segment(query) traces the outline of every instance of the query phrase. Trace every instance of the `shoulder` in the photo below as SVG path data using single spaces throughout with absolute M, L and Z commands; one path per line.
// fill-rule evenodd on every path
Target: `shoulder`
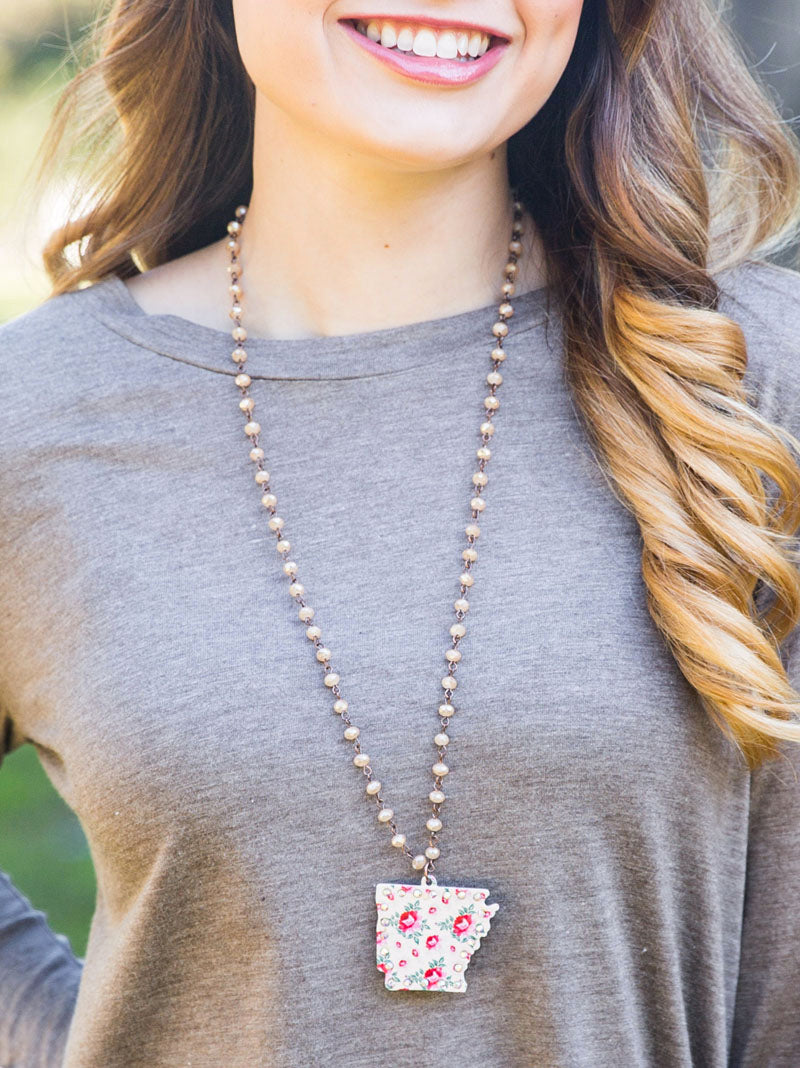
M 721 291 L 721 310 L 742 323 L 743 327 L 766 331 L 773 335 L 785 335 L 787 339 L 797 344 L 800 333 L 800 271 L 759 260 L 748 260 L 715 276 Z
M 756 406 L 768 417 L 787 426 L 794 433 L 800 432 L 800 271 L 761 261 L 749 260 L 716 275 L 716 279 L 721 291 L 719 310 L 742 326 L 747 344 L 747 367 L 744 384 Z
M 48 366 L 54 371 L 61 367 L 87 343 L 87 336 L 94 334 L 92 317 L 97 301 L 98 286 L 94 285 L 47 298 L 32 308 L 0 324 L 0 362 L 4 373 L 3 378 L 17 366 L 35 366 L 37 370 L 45 370 Z
M 30 418 L 32 406 L 42 413 L 55 413 L 73 404 L 92 389 L 109 358 L 125 341 L 105 326 L 101 316 L 114 287 L 102 282 L 94 285 L 48 297 L 34 307 L 0 324 L 0 423 L 8 427 Z

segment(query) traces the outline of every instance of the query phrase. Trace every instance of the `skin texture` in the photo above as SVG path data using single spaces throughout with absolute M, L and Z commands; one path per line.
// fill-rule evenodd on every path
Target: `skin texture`
M 506 158 L 506 140 L 538 112 L 557 84 L 574 46 L 583 0 L 334 0 L 233 0 L 237 37 L 243 62 L 256 87 L 254 186 L 242 241 L 247 329 L 251 336 L 292 338 L 363 332 L 453 314 L 497 302 L 511 220 Z M 479 81 L 461 86 L 423 85 L 387 67 L 348 38 L 337 20 L 354 15 L 391 16 L 412 21 L 415 14 L 495 27 L 512 40 L 500 62 Z M 229 329 L 225 239 L 156 268 L 128 283 L 136 300 L 149 312 L 170 312 L 213 327 Z M 518 293 L 544 284 L 544 264 L 532 222 L 527 218 Z

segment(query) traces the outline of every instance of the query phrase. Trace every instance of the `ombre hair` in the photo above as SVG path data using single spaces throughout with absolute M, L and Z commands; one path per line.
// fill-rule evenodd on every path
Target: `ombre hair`
M 589 440 L 614 492 L 639 522 L 648 610 L 706 712 L 740 749 L 751 768 L 779 753 L 778 739 L 800 740 L 800 699 L 780 658 L 783 643 L 800 619 L 800 583 L 796 539 L 800 522 L 800 441 L 759 413 L 742 386 L 748 351 L 741 326 L 721 312 L 717 272 L 788 247 L 800 228 L 800 147 L 726 26 L 723 9 L 707 0 L 585 0 L 575 46 L 565 72 L 547 103 L 508 143 L 509 178 L 536 223 L 547 254 L 549 291 L 560 307 L 568 381 Z M 116 0 L 93 24 L 84 64 L 63 90 L 36 159 L 35 188 L 62 176 L 76 149 L 82 159 L 66 221 L 50 236 L 42 253 L 54 295 L 115 275 L 128 277 L 221 239 L 236 205 L 250 201 L 255 93 L 237 48 L 231 0 Z

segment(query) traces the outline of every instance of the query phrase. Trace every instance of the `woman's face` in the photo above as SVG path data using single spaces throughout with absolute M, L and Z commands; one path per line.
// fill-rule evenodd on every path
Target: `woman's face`
M 348 151 L 357 151 L 399 170 L 439 169 L 475 158 L 503 143 L 537 113 L 553 91 L 570 57 L 584 0 L 233 0 L 238 43 L 244 64 L 259 93 L 310 135 L 318 135 Z M 494 31 L 488 49 L 479 29 Z M 452 59 L 454 52 L 470 58 Z M 361 34 L 353 23 L 361 21 Z

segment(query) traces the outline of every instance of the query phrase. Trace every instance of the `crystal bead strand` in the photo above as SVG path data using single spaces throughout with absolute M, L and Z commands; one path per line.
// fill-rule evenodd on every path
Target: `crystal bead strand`
M 464 619 L 469 609 L 467 594 L 474 583 L 472 571 L 478 556 L 475 544 L 480 534 L 478 520 L 486 505 L 483 495 L 488 481 L 485 468 L 492 454 L 488 444 L 496 430 L 492 420 L 500 404 L 496 393 L 504 378 L 498 369 L 506 357 L 503 343 L 508 334 L 507 322 L 514 314 L 510 298 L 514 295 L 519 259 L 522 252 L 522 203 L 514 198 L 512 230 L 496 322 L 490 327 L 495 341 L 491 353 L 492 369 L 486 376 L 489 391 L 483 402 L 484 418 L 480 426 L 480 445 L 476 451 L 478 469 L 472 474 L 471 521 L 464 527 L 468 546 L 462 550 L 463 570 L 460 576 L 460 592 L 453 604 L 456 621 L 450 626 L 451 646 L 446 651 L 447 673 L 441 680 L 445 699 L 438 707 L 440 729 L 433 740 L 438 760 L 431 766 L 435 785 L 428 795 L 433 813 L 426 823 L 430 842 L 423 854 L 416 854 L 408 848 L 405 834 L 399 832 L 392 809 L 386 805 L 381 793 L 381 783 L 374 775 L 369 755 L 362 751 L 359 728 L 349 719 L 348 705 L 339 688 L 340 676 L 331 663 L 331 650 L 324 645 L 320 626 L 312 622 L 316 611 L 304 601 L 305 586 L 298 580 L 298 564 L 289 558 L 291 543 L 284 535 L 284 519 L 277 514 L 277 499 L 270 486 L 270 474 L 265 466 L 265 453 L 259 442 L 260 425 L 254 418 L 255 402 L 248 392 L 252 379 L 243 369 L 248 355 L 243 345 L 248 335 L 242 324 L 241 239 L 247 205 L 236 207 L 235 219 L 227 224 L 229 291 L 232 301 L 229 314 L 234 323 L 231 334 L 236 345 L 230 356 L 239 368 L 234 380 L 241 393 L 239 407 L 245 415 L 244 433 L 250 440 L 249 458 L 255 465 L 255 482 L 261 494 L 261 504 L 269 515 L 268 525 L 277 538 L 276 548 L 283 560 L 282 570 L 289 580 L 289 593 L 299 606 L 298 617 L 306 626 L 306 636 L 314 645 L 317 659 L 323 667 L 323 683 L 334 695 L 333 711 L 345 723 L 344 738 L 351 743 L 354 751 L 353 763 L 366 777 L 365 794 L 377 803 L 377 820 L 391 830 L 391 845 L 402 850 L 416 872 L 424 868 L 423 879 L 432 876 L 435 861 L 440 857 L 439 834 L 443 826 L 439 811 L 446 798 L 441 785 L 449 772 L 445 759 L 450 737 L 447 731 L 456 709 L 452 702 L 457 683 L 455 672 L 462 657 L 459 645 L 466 633 Z

